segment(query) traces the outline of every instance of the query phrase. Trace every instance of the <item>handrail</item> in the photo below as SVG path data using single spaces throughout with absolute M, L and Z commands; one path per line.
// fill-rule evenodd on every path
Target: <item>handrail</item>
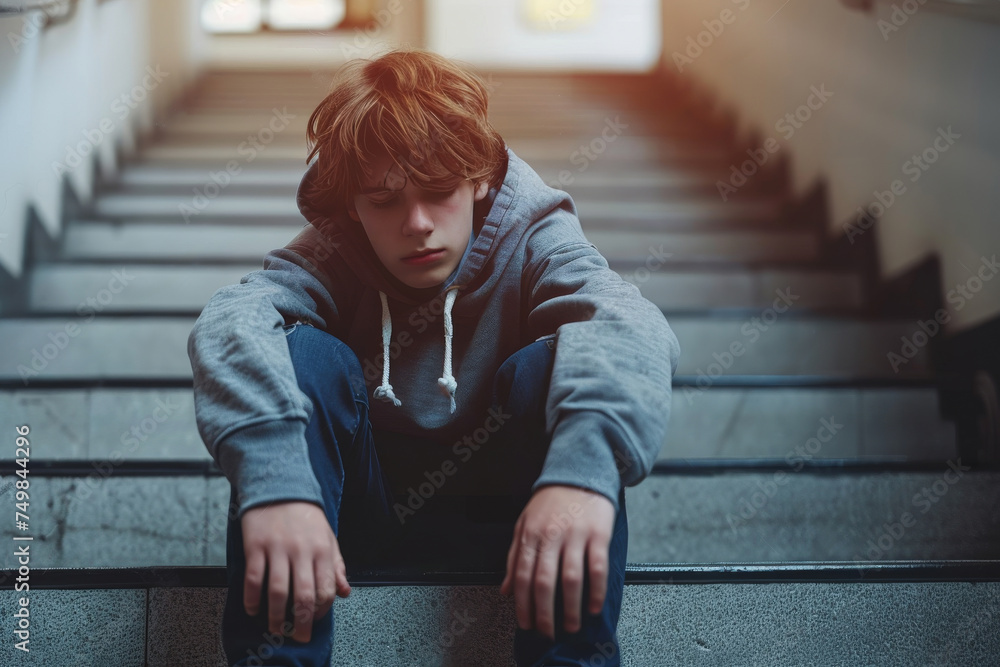
M 17 15 L 40 10 L 44 13 L 45 19 L 38 27 L 43 31 L 51 26 L 69 22 L 73 17 L 79 4 L 78 0 L 0 0 L 0 16 Z
M 916 5 L 921 9 L 925 8 L 936 12 L 952 14 L 963 18 L 993 22 L 1000 22 L 1000 0 L 922 0 Z M 899 0 L 841 0 L 846 6 L 872 14 L 876 2 L 900 5 Z M 907 14 L 911 13 L 904 9 L 899 9 Z

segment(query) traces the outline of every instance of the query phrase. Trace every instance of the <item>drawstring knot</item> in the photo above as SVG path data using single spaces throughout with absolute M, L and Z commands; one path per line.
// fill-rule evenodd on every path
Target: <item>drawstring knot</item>
M 457 407 L 455 396 L 457 389 L 457 382 L 452 372 L 452 353 L 453 325 L 451 311 L 457 295 L 457 288 L 450 288 L 447 292 L 443 311 L 444 317 L 445 351 L 443 372 L 437 383 L 442 391 L 450 400 L 450 412 L 454 413 Z M 386 295 L 380 290 L 379 294 L 382 307 L 382 331 L 383 363 L 382 384 L 373 391 L 373 397 L 390 401 L 397 407 L 401 405 L 401 401 L 396 397 L 389 381 L 391 326 L 391 318 Z
M 389 356 L 391 333 L 391 318 L 386 295 L 381 291 L 379 292 L 382 309 L 382 333 L 383 355 L 383 369 L 382 384 L 374 390 L 373 395 L 376 398 L 390 400 L 397 407 L 401 405 L 401 401 L 395 397 L 391 384 L 389 384 Z

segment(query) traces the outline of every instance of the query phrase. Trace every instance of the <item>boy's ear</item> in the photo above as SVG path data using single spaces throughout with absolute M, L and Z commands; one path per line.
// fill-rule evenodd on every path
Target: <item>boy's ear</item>
M 360 222 L 360 218 L 358 214 L 356 209 L 353 204 L 347 206 L 347 210 L 349 217 L 356 222 Z
M 483 181 L 477 184 L 474 195 L 474 200 L 479 201 L 483 199 L 486 195 L 489 189 L 489 185 L 488 181 Z

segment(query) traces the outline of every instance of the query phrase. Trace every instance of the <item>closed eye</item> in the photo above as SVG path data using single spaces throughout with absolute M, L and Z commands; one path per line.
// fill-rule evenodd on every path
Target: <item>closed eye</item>
M 457 191 L 457 187 L 447 191 L 437 191 L 425 190 L 423 194 L 424 198 L 431 201 L 443 201 L 451 197 Z M 398 202 L 398 197 L 392 197 L 382 200 L 378 200 L 368 199 L 369 203 L 375 208 L 380 209 L 388 208 L 394 205 Z
M 386 200 L 376 201 L 369 199 L 369 202 L 373 207 L 381 209 L 388 208 L 395 204 L 397 200 L 396 196 Z
M 435 201 L 439 201 L 444 200 L 452 196 L 456 192 L 457 188 L 452 189 L 447 191 L 426 191 L 426 198 Z

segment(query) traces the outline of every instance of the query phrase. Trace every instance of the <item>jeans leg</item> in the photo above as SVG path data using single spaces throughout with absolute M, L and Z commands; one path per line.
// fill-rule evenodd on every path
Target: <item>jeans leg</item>
M 314 411 L 305 433 L 311 466 L 320 484 L 326 516 L 348 564 L 376 556 L 383 544 L 362 536 L 361 527 L 374 521 L 385 530 L 391 529 L 389 516 L 393 501 L 387 480 L 378 463 L 369 423 L 367 394 L 360 362 L 348 346 L 330 334 L 306 325 L 284 327 L 299 388 L 313 400 Z M 248 616 L 243 606 L 245 563 L 241 522 L 230 514 L 227 535 L 228 593 L 223 616 L 222 638 L 228 664 L 235 666 L 278 665 L 293 667 L 328 666 L 332 652 L 335 603 L 328 613 L 314 621 L 310 640 L 306 643 L 269 631 L 267 625 L 267 578 L 265 574 L 260 609 L 256 616 Z M 230 508 L 235 506 L 237 490 L 232 488 Z M 294 614 L 288 611 L 285 619 L 294 622 Z
M 549 446 L 549 437 L 545 431 L 545 405 L 554 357 L 554 339 L 533 342 L 510 357 L 499 368 L 494 381 L 493 407 L 513 416 L 499 432 L 504 445 L 493 452 L 503 451 L 509 465 L 500 464 L 510 482 L 510 492 L 515 504 L 515 521 L 530 498 L 530 488 L 539 475 Z M 555 595 L 555 642 L 533 630 L 516 629 L 514 647 L 517 664 L 522 667 L 549 665 L 601 665 L 612 667 L 621 665 L 617 631 L 623 594 L 625 566 L 627 559 L 628 531 L 624 489 L 619 489 L 619 507 L 609 548 L 609 570 L 605 602 L 599 614 L 590 614 L 585 610 L 590 591 L 589 578 L 585 578 L 583 589 L 583 606 L 580 631 L 569 633 L 564 630 L 563 589 L 560 572 Z

